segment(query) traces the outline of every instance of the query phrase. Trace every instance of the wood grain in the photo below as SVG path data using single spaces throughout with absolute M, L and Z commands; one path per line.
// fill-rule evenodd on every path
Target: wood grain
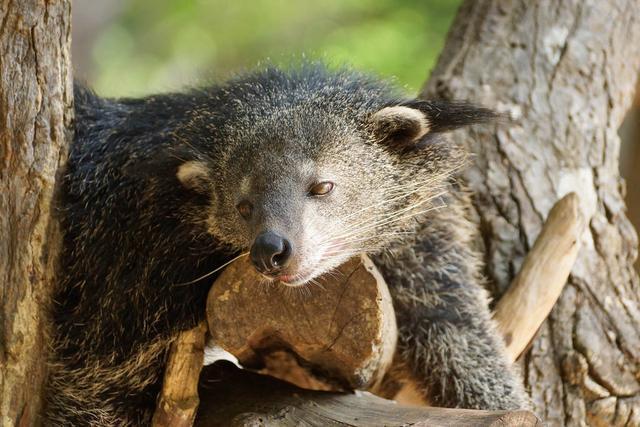
M 393 357 L 397 335 L 394 312 L 387 286 L 371 261 L 366 257 L 352 259 L 336 270 L 333 275 L 320 278 L 317 285 L 293 290 L 277 283 L 267 286 L 246 258 L 232 263 L 216 281 L 208 300 L 208 318 L 210 330 L 215 343 L 234 355 L 246 366 L 261 366 L 265 355 L 274 350 L 288 349 L 305 365 L 346 387 L 363 389 L 372 385 L 381 379 Z

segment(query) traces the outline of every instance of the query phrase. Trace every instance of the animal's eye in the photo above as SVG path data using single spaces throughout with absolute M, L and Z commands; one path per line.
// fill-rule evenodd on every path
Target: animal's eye
M 333 189 L 335 184 L 329 181 L 325 181 L 314 184 L 309 190 L 309 195 L 316 196 L 321 196 L 329 194 Z
M 249 219 L 251 215 L 253 206 L 250 202 L 246 201 L 241 201 L 236 207 L 241 216 L 245 219 Z

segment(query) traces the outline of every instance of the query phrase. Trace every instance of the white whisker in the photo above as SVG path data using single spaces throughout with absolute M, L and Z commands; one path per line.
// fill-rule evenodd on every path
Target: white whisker
M 438 206 L 422 211 L 410 214 L 409 216 L 400 216 L 405 213 L 422 205 L 443 194 L 442 192 L 429 199 L 426 199 L 414 205 L 404 208 L 386 216 L 377 221 L 371 223 L 361 222 L 365 226 L 358 228 L 353 228 L 346 233 L 338 236 L 330 236 L 330 240 L 342 239 L 353 236 L 368 230 L 395 222 L 405 218 L 410 218 L 417 215 L 425 213 L 432 209 L 439 208 Z M 325 243 L 328 239 L 320 243 Z
M 219 267 L 209 272 L 204 275 L 197 278 L 191 281 L 177 284 L 173 284 L 174 287 L 187 285 L 192 284 L 210 276 L 228 265 L 234 261 L 240 258 L 249 254 L 249 252 L 246 252 L 239 255 L 228 261 Z

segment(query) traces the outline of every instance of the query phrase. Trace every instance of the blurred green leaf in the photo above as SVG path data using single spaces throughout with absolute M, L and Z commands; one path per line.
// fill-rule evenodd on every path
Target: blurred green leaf
M 195 85 L 203 79 L 224 78 L 234 72 L 252 67 L 266 60 L 278 63 L 287 63 L 303 56 L 322 59 L 334 65 L 346 64 L 387 77 L 394 77 L 410 91 L 416 91 L 426 79 L 443 45 L 445 36 L 460 1 L 456 0 L 326 0 L 319 2 L 288 0 L 223 1 L 219 0 L 129 0 L 119 17 L 102 33 L 93 49 L 95 67 L 89 79 L 100 94 L 114 96 L 128 96 L 178 89 L 186 85 Z

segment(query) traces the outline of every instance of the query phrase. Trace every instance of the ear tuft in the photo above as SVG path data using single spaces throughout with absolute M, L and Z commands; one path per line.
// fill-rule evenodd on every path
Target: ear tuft
M 201 193 L 206 193 L 210 186 L 209 172 L 207 166 L 203 161 L 193 160 L 184 163 L 179 166 L 176 176 L 185 188 Z
M 451 131 L 466 126 L 493 122 L 502 117 L 494 111 L 465 102 L 429 101 L 415 99 L 401 104 L 408 108 L 420 111 L 428 118 L 432 132 L 436 133 Z
M 426 115 L 419 110 L 405 106 L 399 105 L 385 107 L 373 114 L 371 118 L 375 133 L 380 140 L 397 144 L 414 142 L 420 139 L 430 131 L 430 124 Z
M 409 147 L 417 145 L 425 135 L 451 131 L 465 126 L 493 122 L 502 117 L 498 114 L 489 109 L 462 102 L 430 101 L 415 99 L 382 108 L 371 116 L 372 125 L 377 138 L 383 142 Z

